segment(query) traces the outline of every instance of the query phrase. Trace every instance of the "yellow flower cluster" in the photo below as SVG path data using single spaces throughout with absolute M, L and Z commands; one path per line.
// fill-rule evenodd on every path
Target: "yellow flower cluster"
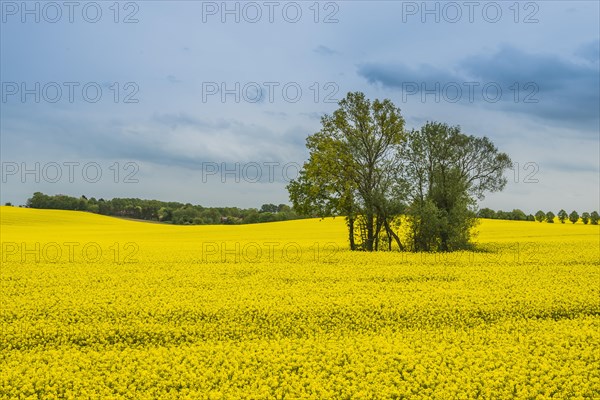
M 2 237 L 0 370 L 0 399 L 152 399 L 298 399 L 430 399 L 545 399 L 556 398 L 583 399 L 600 398 L 600 271 L 598 226 L 485 220 L 479 226 L 478 251 L 447 254 L 360 253 L 347 251 L 343 219 L 293 221 L 243 226 L 178 226 L 133 222 L 85 213 L 0 207 Z

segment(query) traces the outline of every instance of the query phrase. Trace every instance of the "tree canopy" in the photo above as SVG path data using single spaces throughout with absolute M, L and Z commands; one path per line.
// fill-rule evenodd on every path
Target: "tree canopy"
M 484 198 L 485 193 L 502 190 L 507 182 L 502 173 L 512 165 L 510 158 L 499 151 L 488 138 L 462 134 L 460 127 L 429 121 L 419 130 L 406 131 L 400 110 L 389 99 L 369 101 L 362 92 L 349 93 L 332 115 L 325 115 L 321 121 L 321 130 L 307 138 L 309 157 L 296 180 L 291 181 L 287 188 L 294 207 L 299 212 L 315 216 L 344 216 L 347 222 L 349 243 L 352 250 L 378 251 L 385 242 L 390 250 L 394 241 L 400 249 L 446 251 L 464 248 L 468 245 L 475 218 L 476 201 Z M 406 217 L 408 243 L 403 243 L 397 230 L 403 220 L 402 215 Z

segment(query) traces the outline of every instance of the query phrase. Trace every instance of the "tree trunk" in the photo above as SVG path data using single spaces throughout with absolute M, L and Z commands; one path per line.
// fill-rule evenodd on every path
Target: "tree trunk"
M 349 238 L 350 246 L 350 250 L 353 251 L 355 250 L 354 233 L 354 218 L 349 217 L 348 220 Z
M 368 214 L 366 220 L 367 236 L 366 251 L 373 251 L 374 233 L 374 218 L 373 214 Z
M 383 219 L 378 216 L 376 220 L 376 227 L 374 235 L 374 250 L 377 251 L 379 250 L 379 238 L 382 225 L 382 221 Z
M 447 232 L 441 232 L 440 236 L 441 240 L 441 245 L 440 247 L 441 251 L 447 252 L 448 250 L 448 240 L 449 236 Z
M 391 228 L 386 218 L 384 221 L 385 228 L 389 238 L 389 250 L 391 250 L 392 237 L 395 240 L 398 245 L 400 250 L 404 252 L 404 247 L 401 242 L 398 236 Z

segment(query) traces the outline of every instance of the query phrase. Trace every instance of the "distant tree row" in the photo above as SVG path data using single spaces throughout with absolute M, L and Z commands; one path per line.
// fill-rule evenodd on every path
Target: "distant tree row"
M 188 203 L 166 202 L 155 200 L 147 200 L 135 198 L 116 198 L 108 200 L 83 197 L 78 198 L 64 195 L 47 195 L 37 191 L 27 202 L 27 207 L 41 209 L 52 209 L 86 211 L 104 215 L 122 217 L 184 225 L 199 224 L 245 224 L 291 220 L 301 218 L 288 205 L 263 204 L 260 209 L 242 209 L 235 207 L 205 207 Z
M 566 220 L 568 220 L 574 224 L 580 220 L 585 224 L 591 223 L 593 225 L 598 225 L 599 219 L 600 221 L 600 216 L 598 212 L 594 211 L 590 213 L 588 212 L 583 212 L 580 217 L 577 211 L 573 211 L 569 214 L 563 209 L 561 209 L 556 216 L 551 210 L 545 213 L 540 210 L 535 214 L 535 221 L 541 222 L 554 223 L 555 217 L 558 217 L 558 219 L 561 223 L 565 223 Z
M 481 208 L 477 213 L 477 218 L 495 219 L 506 220 L 529 221 L 535 221 L 535 216 L 531 214 L 527 215 L 526 213 L 519 209 L 515 209 L 511 211 L 503 211 L 501 210 L 495 211 L 489 208 Z
M 534 215 L 530 214 L 528 215 L 519 209 L 515 209 L 509 212 L 499 210 L 495 211 L 489 208 L 482 208 L 477 213 L 477 217 L 481 218 L 492 219 L 528 221 L 533 221 L 554 223 L 555 217 L 562 223 L 564 223 L 568 220 L 574 223 L 578 222 L 580 219 L 585 224 L 591 223 L 593 225 L 597 225 L 600 217 L 598 212 L 583 212 L 580 217 L 577 211 L 572 211 L 569 215 L 565 210 L 561 209 L 556 215 L 551 211 L 547 212 L 539 211 Z

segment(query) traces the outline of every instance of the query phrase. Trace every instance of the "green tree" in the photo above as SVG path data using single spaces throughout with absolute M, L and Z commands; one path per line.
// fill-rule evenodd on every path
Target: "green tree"
M 343 153 L 341 142 L 319 132 L 307 138 L 307 147 L 310 153 L 309 160 L 305 163 L 297 179 L 290 181 L 287 187 L 294 210 L 300 214 L 314 217 L 345 216 L 349 232 L 350 249 L 355 251 L 354 234 L 354 223 L 357 213 L 354 198 L 355 194 L 354 173 L 351 169 L 351 162 L 349 154 Z
M 221 223 L 221 215 L 217 209 L 211 208 L 209 209 L 204 209 L 203 211 L 199 212 L 198 218 L 200 219 L 200 223 L 207 224 L 217 224 Z
M 568 216 L 567 212 L 563 209 L 562 209 L 558 212 L 557 216 L 560 222 L 564 224 L 566 219 L 568 218 Z
M 173 211 L 171 208 L 162 206 L 157 212 L 159 222 L 160 221 L 172 221 Z
M 82 195 L 78 201 L 77 210 L 81 211 L 85 211 L 88 210 L 88 199 L 85 197 L 87 196 Z
M 511 218 L 512 220 L 523 221 L 527 220 L 527 216 L 522 210 L 518 209 L 513 209 L 511 213 Z
M 244 223 L 255 223 L 259 222 L 259 214 L 257 210 L 256 209 L 252 209 L 246 214 L 243 220 Z
M 597 211 L 592 211 L 590 215 L 590 223 L 593 225 L 598 225 L 598 221 L 600 220 L 600 216 Z
M 574 209 L 569 215 L 569 219 L 573 224 L 577 222 L 579 219 L 579 215 Z
M 581 217 L 583 224 L 588 224 L 588 223 L 590 219 L 590 213 L 586 212 L 583 212 L 581 216 Z
M 428 122 L 418 131 L 411 131 L 399 155 L 399 161 L 402 165 L 401 171 L 407 196 L 407 214 L 414 250 L 438 250 L 445 251 L 463 248 L 468 245 L 471 230 L 475 222 L 475 201 L 483 199 L 485 193 L 502 190 L 508 181 L 503 176 L 504 171 L 512 165 L 509 157 L 499 151 L 488 138 L 463 135 L 459 127 L 435 122 Z
M 185 225 L 189 224 L 193 224 L 195 218 L 199 218 L 199 212 L 193 207 L 186 206 L 173 211 L 172 215 L 172 219 L 174 224 L 183 224 Z
M 545 218 L 546 222 L 550 223 L 554 223 L 555 214 L 553 212 L 549 211 L 548 211 L 545 216 Z
M 291 210 L 290 206 L 289 206 L 285 204 L 279 204 L 277 207 L 277 213 L 284 212 L 290 212 Z
M 272 204 L 263 204 L 259 212 L 264 213 L 262 212 L 275 213 L 278 211 L 278 207 L 276 205 Z
M 509 212 L 498 210 L 496 213 L 496 218 L 499 219 L 504 220 L 508 220 L 512 219 L 512 214 Z
M 398 108 L 389 100 L 367 100 L 362 92 L 349 93 L 338 103 L 339 107 L 332 115 L 325 115 L 321 120 L 322 130 L 306 138 L 309 151 L 309 159 L 303 166 L 297 179 L 291 181 L 287 188 L 295 210 L 299 212 L 322 217 L 341 215 L 346 217 L 348 228 L 350 247 L 353 251 L 358 248 L 354 238 L 356 221 L 363 232 L 360 248 L 369 251 L 374 250 L 377 220 L 377 216 L 384 210 L 391 210 L 381 199 L 389 199 L 389 193 L 394 189 L 395 181 L 389 178 L 395 148 L 404 139 L 404 121 Z M 384 185 L 383 181 L 392 183 L 392 187 Z M 384 217 L 390 219 L 391 215 Z
M 26 205 L 27 207 L 32 208 L 36 208 L 40 209 L 49 208 L 50 202 L 50 197 L 40 192 L 35 192 L 32 197 L 27 200 Z
M 544 212 L 540 210 L 536 212 L 535 216 L 535 220 L 539 222 L 542 222 L 546 220 L 546 213 L 544 213 Z
M 260 212 L 258 218 L 258 222 L 262 223 L 267 222 L 271 222 L 276 221 L 276 216 L 274 213 L 268 212 Z
M 296 212 L 317 216 L 344 215 L 347 221 L 351 249 L 361 248 L 368 251 L 379 249 L 379 237 L 387 238 L 389 250 L 394 239 L 400 248 L 404 248 L 393 228 L 399 224 L 399 213 L 406 212 L 413 250 L 451 250 L 465 247 L 469 241 L 471 229 L 475 223 L 475 201 L 483 199 L 484 193 L 502 190 L 507 182 L 502 173 L 512 165 L 509 157 L 499 151 L 488 138 L 463 135 L 459 128 L 440 123 L 429 122 L 418 131 L 404 132 L 404 123 L 399 110 L 388 100 L 371 102 L 361 93 L 349 93 L 333 114 L 322 118 L 322 129 L 307 139 L 309 157 L 298 177 L 287 186 Z M 355 246 L 355 223 L 359 228 L 360 246 Z
M 493 210 L 489 208 L 482 208 L 477 212 L 477 216 L 478 218 L 495 219 L 496 217 L 496 212 Z

